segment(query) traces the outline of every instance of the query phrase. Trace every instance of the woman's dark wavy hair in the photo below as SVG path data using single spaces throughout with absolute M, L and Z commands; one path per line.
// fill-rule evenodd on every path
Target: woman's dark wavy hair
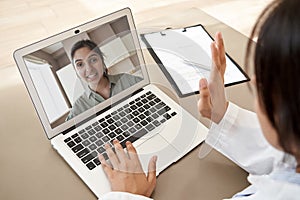
M 86 47 L 98 54 L 102 60 L 103 64 L 104 68 L 105 66 L 105 70 L 107 73 L 107 69 L 104 62 L 104 56 L 103 54 L 98 47 L 97 44 L 90 40 L 86 39 L 87 40 L 81 40 L 77 42 L 72 46 L 71 51 L 71 56 L 72 60 L 73 60 L 75 52 L 79 49 L 84 48 L 82 47 Z
M 254 38 L 258 34 L 257 44 L 256 45 L 249 39 L 247 50 L 246 63 L 248 69 L 251 62 L 254 58 L 254 72 L 256 76 L 256 87 L 259 103 L 278 134 L 280 145 L 286 152 L 300 158 L 300 9 L 300 0 L 275 0 L 263 11 L 255 25 L 250 38 Z

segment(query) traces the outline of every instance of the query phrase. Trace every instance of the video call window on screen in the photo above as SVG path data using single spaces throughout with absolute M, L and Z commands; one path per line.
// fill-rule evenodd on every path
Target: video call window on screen
M 25 56 L 24 60 L 36 89 L 41 102 L 52 128 L 57 126 L 100 103 L 104 99 L 97 92 L 93 90 L 95 83 L 104 77 L 108 79 L 111 86 L 110 96 L 112 96 L 142 80 L 142 74 L 136 50 L 126 17 L 122 18 L 100 26 L 90 31 L 80 33 L 63 41 L 41 49 Z M 71 52 L 76 43 L 80 43 L 82 41 L 87 41 L 96 45 L 96 48 L 88 52 L 89 47 L 79 45 L 72 60 Z

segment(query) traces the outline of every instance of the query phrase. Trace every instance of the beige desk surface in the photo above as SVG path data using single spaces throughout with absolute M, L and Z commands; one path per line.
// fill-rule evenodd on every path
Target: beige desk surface
M 15 65 L 1 70 L 0 79 L 4 81 L 0 88 L 1 95 L 0 102 L 0 108 L 1 112 L 0 119 L 0 199 L 6 200 L 15 199 L 73 199 L 97 199 L 88 188 L 51 146 L 44 133 L 25 87 Z M 213 149 L 209 155 L 202 159 L 198 159 L 199 147 L 160 174 L 153 197 L 158 200 L 167 199 L 203 199 L 212 200 L 230 197 L 248 185 L 246 178 L 247 174 L 241 169 L 222 155 Z M 159 17 L 142 20 L 139 13 L 134 13 L 138 28 L 142 31 L 149 29 L 156 29 L 168 27 L 180 27 L 202 23 L 212 33 L 218 30 L 223 32 L 228 53 L 242 66 L 247 38 L 239 33 L 209 16 L 196 7 L 187 8 L 176 10 L 171 7 L 163 14 L 157 10 Z M 149 67 L 151 81 L 157 84 L 173 98 L 197 118 L 207 124 L 208 121 L 203 119 L 198 115 L 196 106 L 197 96 L 179 99 L 147 52 L 145 51 L 146 60 Z M 252 98 L 248 91 L 246 83 L 226 88 L 229 99 L 246 108 L 252 109 Z

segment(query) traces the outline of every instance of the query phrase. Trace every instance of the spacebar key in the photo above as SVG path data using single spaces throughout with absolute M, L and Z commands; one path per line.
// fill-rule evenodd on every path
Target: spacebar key
M 148 133 L 146 129 L 142 128 L 133 135 L 128 138 L 122 142 L 120 143 L 124 149 L 126 146 L 126 141 L 130 141 L 132 143 L 134 142 L 138 139 L 142 137 L 146 134 Z

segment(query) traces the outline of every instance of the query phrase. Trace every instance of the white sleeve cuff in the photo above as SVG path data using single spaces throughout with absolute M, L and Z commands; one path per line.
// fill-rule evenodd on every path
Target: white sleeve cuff
M 111 192 L 107 193 L 101 198 L 98 200 L 154 200 L 152 199 L 141 195 L 131 194 L 133 193 L 121 192 Z

